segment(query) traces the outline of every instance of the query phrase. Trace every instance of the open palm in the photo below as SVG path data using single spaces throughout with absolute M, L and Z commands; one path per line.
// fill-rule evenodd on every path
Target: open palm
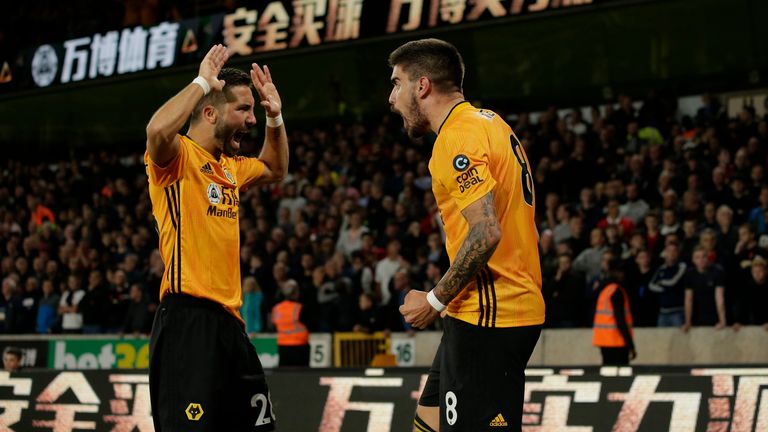
M 253 83 L 260 98 L 260 104 L 265 110 L 267 117 L 276 117 L 281 114 L 282 103 L 278 92 L 272 80 L 271 74 L 267 66 L 260 68 L 258 64 L 254 63 L 250 72 Z

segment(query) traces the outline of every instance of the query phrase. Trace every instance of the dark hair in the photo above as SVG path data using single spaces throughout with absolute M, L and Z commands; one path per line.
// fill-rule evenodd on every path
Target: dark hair
M 230 88 L 241 86 L 251 86 L 251 81 L 250 76 L 245 72 L 241 70 L 232 68 L 223 68 L 218 75 L 218 80 L 224 80 L 225 84 L 222 91 L 211 91 L 199 101 L 193 110 L 191 116 L 191 121 L 195 121 L 199 119 L 205 106 L 212 105 L 217 107 L 222 105 L 232 98 Z
M 399 65 L 412 82 L 423 76 L 428 78 L 441 92 L 462 91 L 465 68 L 461 55 L 452 44 L 438 39 L 423 39 L 409 42 L 399 47 L 390 54 L 389 59 L 390 68 Z
M 17 347 L 13 346 L 9 346 L 4 349 L 3 354 L 4 355 L 9 355 L 7 354 L 13 355 L 20 359 L 23 357 L 23 353 L 21 349 Z

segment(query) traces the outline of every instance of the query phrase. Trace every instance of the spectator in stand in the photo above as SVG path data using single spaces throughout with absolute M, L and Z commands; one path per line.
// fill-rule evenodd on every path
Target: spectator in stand
M 638 185 L 631 181 L 626 187 L 626 202 L 620 206 L 620 215 L 629 219 L 633 222 L 635 226 L 641 223 L 650 209 L 648 203 L 640 197 Z
M 353 209 L 347 214 L 344 217 L 337 243 L 336 244 L 336 250 L 340 251 L 348 258 L 350 258 L 352 254 L 362 248 L 362 237 L 364 233 L 368 232 L 368 228 L 362 225 L 362 216 L 358 211 Z
M 60 297 L 56 291 L 52 280 L 48 279 L 44 279 L 42 285 L 42 295 L 37 312 L 36 327 L 36 332 L 42 334 L 48 334 L 57 332 L 60 325 L 59 323 L 58 310 L 60 301 Z
M 608 202 L 606 215 L 596 226 L 604 231 L 609 225 L 614 225 L 618 227 L 621 236 L 628 239 L 632 234 L 635 226 L 633 221 L 627 217 L 620 215 L 620 205 L 618 199 L 613 198 Z
M 398 270 L 406 266 L 404 260 L 400 254 L 400 242 L 396 240 L 392 240 L 387 245 L 386 250 L 388 254 L 377 263 L 374 271 L 377 297 L 380 299 L 380 304 L 385 305 L 389 303 L 392 295 L 390 287 L 390 282 Z
M 39 280 L 37 276 L 31 276 L 26 279 L 23 292 L 20 295 L 20 306 L 16 318 L 19 329 L 19 333 L 28 334 L 35 332 L 36 320 L 41 292 L 39 285 Z
M 392 278 L 392 294 L 389 303 L 384 306 L 386 316 L 390 317 L 390 328 L 394 331 L 404 331 L 412 335 L 416 330 L 410 324 L 405 321 L 404 317 L 400 314 L 399 309 L 404 303 L 406 295 L 414 288 L 411 282 L 410 274 L 406 268 L 400 268 Z
M 758 206 L 753 208 L 749 213 L 748 222 L 756 228 L 757 233 L 761 235 L 768 233 L 768 229 L 766 217 L 768 213 L 768 184 L 760 188 L 758 199 Z
M 750 269 L 751 276 L 746 286 L 740 288 L 735 298 L 735 315 L 734 330 L 739 330 L 742 325 L 760 325 L 768 332 L 768 308 L 764 305 L 768 304 L 768 262 L 762 256 L 758 255 L 754 257 Z
M 59 305 L 59 312 L 62 322 L 62 331 L 65 333 L 82 333 L 83 323 L 83 316 L 79 309 L 79 304 L 85 295 L 85 291 L 82 289 L 80 276 L 74 274 L 70 274 L 67 279 L 66 291 L 62 294 Z
M 737 231 L 733 226 L 733 222 L 734 214 L 732 209 L 725 205 L 721 205 L 717 210 L 716 216 L 717 224 L 717 261 L 725 268 L 730 268 L 732 264 L 731 261 L 733 257 L 736 245 L 738 241 L 738 235 Z
M 557 257 L 558 263 L 555 276 L 544 285 L 542 290 L 547 307 L 546 326 L 552 328 L 573 328 L 583 325 L 581 313 L 584 309 L 583 301 L 584 297 L 584 275 L 573 270 L 571 256 L 567 254 L 562 254 Z
M 652 265 L 651 256 L 647 250 L 640 250 L 634 258 L 634 261 L 628 265 L 628 272 L 625 283 L 633 314 L 635 327 L 656 327 L 658 323 L 659 305 L 658 298 L 658 294 L 650 290 L 649 285 L 655 273 L 655 269 Z
M 697 229 L 697 223 L 695 219 L 687 219 L 683 221 L 682 228 L 682 233 L 683 235 L 681 243 L 681 259 L 686 262 L 691 262 L 693 251 L 699 243 L 699 239 Z
M 664 250 L 664 262 L 655 273 L 649 284 L 649 289 L 658 295 L 660 308 L 658 319 L 658 327 L 682 327 L 685 322 L 684 301 L 684 276 L 688 266 L 683 262 L 679 261 L 679 246 L 675 243 L 669 243 Z
M 365 263 L 365 257 L 362 252 L 358 250 L 352 253 L 350 272 L 350 279 L 352 283 L 352 292 L 357 295 L 361 293 L 366 293 L 374 295 L 373 282 L 373 272 L 369 266 Z
M 149 301 L 140 284 L 134 284 L 130 286 L 129 296 L 130 302 L 122 329 L 121 334 L 130 334 L 134 337 L 145 336 L 149 334 L 152 324 L 152 317 L 149 311 Z
M 652 211 L 646 215 L 644 220 L 645 228 L 645 243 L 650 253 L 655 257 L 656 257 L 663 247 L 662 235 L 659 228 L 658 215 Z
M 382 314 L 382 310 L 376 305 L 374 296 L 369 293 L 361 293 L 359 296 L 358 311 L 353 330 L 355 332 L 370 333 L 383 330 L 389 327 L 385 317 Z
M 108 311 L 110 304 L 107 288 L 103 283 L 102 273 L 98 270 L 92 270 L 89 274 L 88 285 L 85 294 L 79 304 L 79 309 L 83 317 L 83 334 L 95 334 L 104 332 L 105 315 Z
M 693 266 L 687 270 L 684 281 L 685 291 L 685 322 L 682 330 L 687 333 L 692 326 L 713 326 L 718 330 L 722 329 L 726 324 L 725 289 L 725 277 L 723 269 L 717 264 L 710 264 L 707 258 L 707 251 L 701 247 L 697 247 L 693 253 Z
M 590 238 L 590 247 L 581 252 L 576 258 L 572 265 L 575 270 L 584 274 L 587 282 L 591 280 L 599 274 L 603 252 L 607 250 L 603 230 L 596 228 L 591 231 Z
M 23 352 L 19 347 L 9 346 L 4 349 L 3 354 L 3 363 L 5 372 L 19 372 L 21 368 L 22 364 L 23 356 Z
M 571 207 L 567 204 L 561 204 L 557 206 L 556 215 L 556 225 L 552 228 L 555 244 L 558 244 L 571 238 L 570 220 L 572 215 Z
M 677 213 L 675 209 L 667 208 L 662 211 L 662 224 L 660 228 L 660 233 L 662 237 L 666 237 L 670 235 L 675 235 L 680 236 L 682 230 L 680 225 L 677 219 Z
M 245 323 L 246 332 L 251 338 L 262 331 L 263 326 L 261 310 L 264 297 L 260 287 L 254 276 L 248 276 L 243 279 L 242 285 L 243 293 L 243 303 L 240 312 Z

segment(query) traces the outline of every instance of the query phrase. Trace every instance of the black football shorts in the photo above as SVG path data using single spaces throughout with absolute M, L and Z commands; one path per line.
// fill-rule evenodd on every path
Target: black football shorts
M 421 406 L 440 407 L 440 432 L 467 431 L 479 432 L 484 431 L 521 431 L 525 383 L 524 371 L 541 333 L 541 326 L 498 328 L 479 327 L 451 317 L 445 317 L 444 322 L 444 333 L 419 402 Z
M 241 323 L 220 305 L 211 301 L 181 294 L 166 295 L 156 313 L 153 325 L 150 348 L 150 394 L 155 432 L 200 431 L 274 431 L 275 419 L 262 365 Z

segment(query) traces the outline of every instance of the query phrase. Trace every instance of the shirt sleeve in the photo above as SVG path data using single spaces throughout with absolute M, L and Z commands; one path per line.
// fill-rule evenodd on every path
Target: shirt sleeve
M 264 172 L 265 168 L 265 164 L 257 158 L 253 158 L 238 156 L 234 157 L 234 164 L 236 171 L 237 180 L 240 184 L 241 187 L 249 185 L 260 178 Z
M 156 164 L 151 160 L 148 150 L 145 153 L 144 160 L 150 183 L 159 187 L 165 187 L 175 182 L 181 178 L 188 158 L 188 152 L 184 140 L 179 137 L 179 152 L 163 167 Z
M 688 269 L 683 277 L 684 287 L 685 290 L 693 290 L 694 288 L 693 283 L 694 285 L 694 280 L 695 276 L 693 273 L 694 269 Z
M 437 143 L 433 152 L 434 164 L 433 178 L 447 189 L 460 211 L 493 190 L 496 184 L 496 180 L 492 176 L 489 168 L 490 158 L 486 137 L 479 133 L 445 131 L 446 136 Z

